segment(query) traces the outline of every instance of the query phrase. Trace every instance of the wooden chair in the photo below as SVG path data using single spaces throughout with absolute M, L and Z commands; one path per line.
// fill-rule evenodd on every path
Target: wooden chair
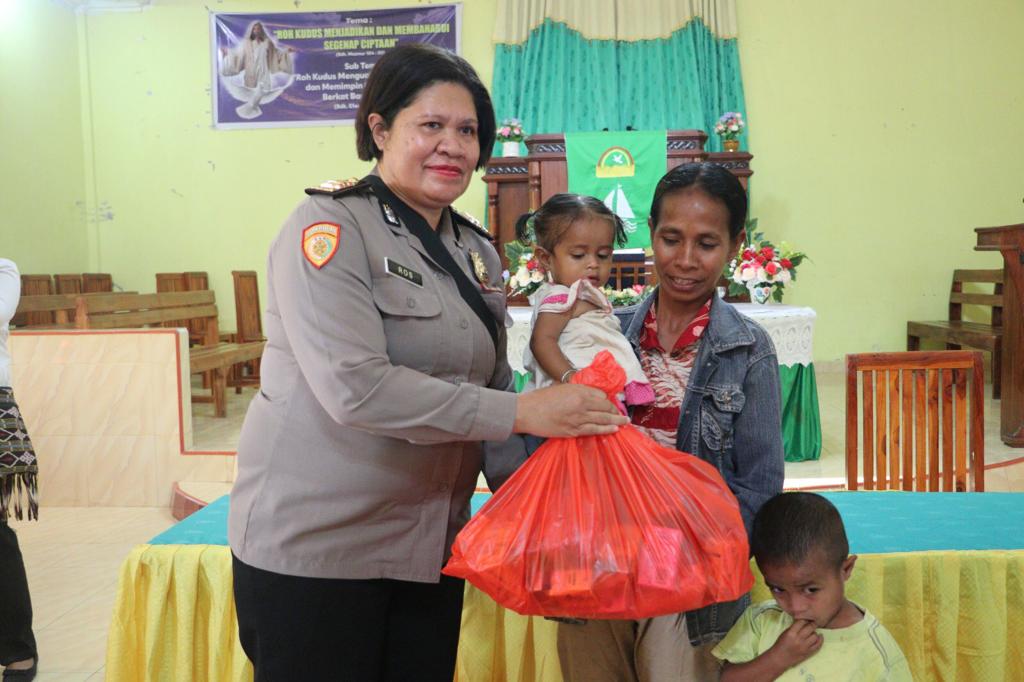
M 169 273 L 156 273 L 156 292 L 163 293 L 208 290 L 208 276 L 206 272 L 195 272 Z M 206 333 L 206 321 L 203 317 L 188 320 L 175 320 L 167 322 L 164 326 L 173 327 L 186 327 L 189 331 L 190 345 L 201 343 Z
M 849 490 L 858 490 L 861 476 L 866 490 L 897 489 L 923 491 L 984 491 L 984 381 L 981 352 L 975 351 L 936 351 L 856 354 L 847 356 L 846 449 L 847 482 Z M 863 438 L 858 442 L 859 430 Z
M 74 296 L 83 293 L 82 285 L 82 278 L 81 274 L 57 274 L 53 275 L 56 294 Z M 70 321 L 74 322 L 74 312 L 70 312 Z M 59 317 L 55 320 L 58 325 L 62 322 Z
M 232 271 L 234 287 L 236 318 L 236 332 L 233 339 L 236 343 L 265 342 L 262 330 L 261 311 L 259 297 L 257 272 L 253 271 Z M 242 386 L 249 385 L 259 386 L 260 380 L 260 358 L 255 358 L 242 365 L 237 365 L 229 381 L 233 382 L 237 393 L 241 392 Z
M 930 338 L 944 341 L 948 350 L 956 350 L 963 346 L 989 351 L 992 359 L 992 399 L 1001 399 L 1001 363 L 1003 331 L 1002 315 L 1003 301 L 1003 270 L 955 270 L 949 300 L 949 319 L 942 321 L 911 321 L 907 323 L 907 351 L 919 351 L 921 338 Z M 962 304 L 991 306 L 991 324 L 962 321 Z M 963 283 L 981 283 L 994 285 L 993 294 L 963 292 Z
M 35 275 L 23 274 L 20 276 L 21 282 L 21 296 L 49 296 L 55 294 L 51 275 Z M 34 327 L 53 325 L 55 321 L 54 312 L 47 310 L 41 310 L 36 312 L 28 312 L 16 313 L 10 323 L 17 327 L 36 326 Z
M 209 289 L 208 282 L 208 273 L 201 271 L 183 273 L 187 291 L 204 291 Z M 206 334 L 206 325 L 207 323 L 205 318 L 195 318 L 188 321 L 188 326 L 191 344 L 201 343 Z
M 185 273 L 158 273 L 155 275 L 156 281 L 156 289 L 157 293 L 166 293 L 188 291 Z
M 112 276 L 108 273 L 82 273 L 82 293 L 113 293 L 113 285 Z
M 643 253 L 615 252 L 613 256 L 611 272 L 608 282 L 608 286 L 617 290 L 625 289 L 637 285 L 657 284 L 657 277 L 651 260 Z
M 78 274 L 56 274 L 54 277 L 55 289 L 57 294 L 64 294 L 75 295 L 83 293 L 82 275 Z
M 187 291 L 195 291 L 208 290 L 208 273 L 201 271 L 200 271 L 182 273 L 184 277 Z

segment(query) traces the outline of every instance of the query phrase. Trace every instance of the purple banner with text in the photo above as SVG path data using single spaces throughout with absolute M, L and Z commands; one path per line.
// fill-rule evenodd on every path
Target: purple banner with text
M 377 60 L 387 50 L 401 43 L 425 42 L 459 52 L 461 4 L 419 6 L 415 8 L 335 12 L 211 14 L 214 126 L 220 128 L 288 127 L 348 124 L 353 122 L 366 79 Z

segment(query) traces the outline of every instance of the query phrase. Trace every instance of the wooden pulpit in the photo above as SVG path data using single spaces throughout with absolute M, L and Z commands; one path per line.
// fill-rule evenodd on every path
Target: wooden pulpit
M 1012 447 L 1024 447 L 1024 224 L 976 229 L 977 237 L 976 251 L 1000 251 L 1004 259 L 1002 371 L 1001 378 L 1000 438 L 1003 442 Z
M 515 222 L 521 214 L 536 209 L 554 194 L 567 191 L 567 167 L 564 134 L 545 134 L 529 136 L 525 142 L 528 152 L 527 157 L 495 157 L 487 163 L 484 177 L 488 190 L 488 228 L 496 241 L 495 245 L 502 259 L 503 268 L 509 267 L 504 255 L 503 244 L 515 239 Z M 752 171 L 750 167 L 751 155 L 745 152 L 709 153 L 703 149 L 708 136 L 701 130 L 676 130 L 667 132 L 666 143 L 667 160 L 666 171 L 686 163 L 707 161 L 723 166 L 736 175 L 745 188 Z

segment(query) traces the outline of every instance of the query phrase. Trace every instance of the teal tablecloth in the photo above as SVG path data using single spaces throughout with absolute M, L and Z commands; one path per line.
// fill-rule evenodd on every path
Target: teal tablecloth
M 933 493 L 856 491 L 823 493 L 839 510 L 844 520 L 852 552 L 863 554 L 947 550 L 1008 550 L 1024 548 L 1024 493 Z M 225 495 L 152 539 L 149 544 L 227 544 L 227 518 L 229 497 Z M 486 493 L 476 493 L 471 500 L 472 512 L 476 512 L 490 496 Z

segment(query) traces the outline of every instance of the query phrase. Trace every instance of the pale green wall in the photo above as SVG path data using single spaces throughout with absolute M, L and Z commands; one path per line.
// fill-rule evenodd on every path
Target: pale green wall
M 100 266 L 128 290 L 153 291 L 155 272 L 192 270 L 207 271 L 221 310 L 222 328 L 234 329 L 231 269 L 256 269 L 263 287 L 267 247 L 291 209 L 304 198 L 303 189 L 324 180 L 364 175 L 370 166 L 356 159 L 352 126 L 234 130 L 213 130 L 209 89 L 211 84 L 209 16 L 204 3 L 158 0 L 145 12 L 96 14 L 87 17 L 88 66 L 91 82 L 97 201 L 108 203 L 115 218 L 98 226 Z M 496 4 L 474 1 L 463 4 L 462 52 L 490 84 L 492 55 L 490 37 Z M 364 9 L 403 6 L 394 0 L 307 0 L 301 4 L 301 11 Z M 292 1 L 226 1 L 208 5 L 220 12 L 296 11 Z M 457 204 L 482 218 L 486 188 L 478 179 Z
M 969 3 L 942 1 L 738 0 L 742 65 L 750 125 L 748 142 L 755 155 L 751 210 L 771 238 L 788 241 L 811 254 L 786 302 L 813 306 L 818 312 L 815 358 L 834 360 L 849 352 L 903 349 L 905 320 L 942 318 L 953 267 L 998 267 L 997 255 L 975 253 L 972 227 L 1024 222 L 1024 90 L 1024 4 L 1016 0 Z M 220 298 L 226 328 L 233 328 L 231 269 L 263 270 L 266 247 L 305 186 L 327 179 L 363 174 L 368 166 L 355 160 L 351 127 L 220 131 L 211 129 L 208 3 L 218 11 L 295 11 L 292 0 L 240 1 L 157 0 L 146 11 L 83 16 L 76 50 L 73 14 L 48 2 L 14 1 L 27 20 L 0 25 L 3 143 L 4 249 L 43 271 L 86 269 L 111 272 L 123 288 L 151 292 L 157 271 L 206 270 Z M 463 4 L 463 52 L 490 84 L 495 0 L 469 0 Z M 302 11 L 401 6 L 393 0 L 305 0 Z M 458 205 L 481 217 L 486 203 L 483 184 L 476 181 Z M 87 226 L 74 205 L 87 195 L 92 214 L 105 218 Z M 30 237 L 10 251 L 11 224 Z M 78 100 L 79 69 L 84 96 Z
M 42 274 L 83 271 L 87 264 L 84 220 L 85 178 L 79 84 L 79 71 L 75 15 L 47 0 L 0 0 L 0 189 L 0 256 L 14 259 L 23 273 Z
M 999 254 L 974 252 L 974 227 L 1024 223 L 1024 4 L 1018 0 L 989 0 L 977 4 L 946 0 L 870 0 L 862 2 L 807 0 L 738 0 L 740 49 L 755 171 L 752 187 L 752 212 L 772 239 L 789 241 L 812 256 L 785 302 L 813 306 L 818 312 L 814 353 L 818 360 L 837 359 L 850 352 L 905 349 L 905 322 L 910 319 L 943 319 L 954 267 L 1002 267 Z

